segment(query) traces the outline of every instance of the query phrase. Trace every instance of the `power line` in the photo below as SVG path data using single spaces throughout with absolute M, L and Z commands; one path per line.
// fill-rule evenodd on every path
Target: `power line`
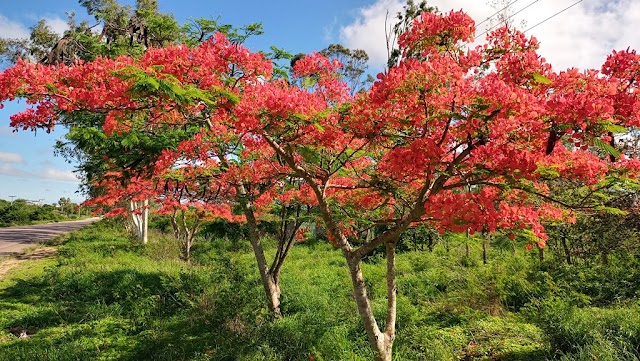
M 569 9 L 583 1 L 584 0 L 580 0 L 578 1 L 577 1 L 571 5 L 556 13 L 547 18 L 531 27 L 523 31 L 526 32 L 538 26 L 551 19 Z
M 534 1 L 530 3 L 526 6 L 520 10 L 506 18 L 505 20 L 509 20 L 510 19 L 516 15 L 520 13 L 539 1 L 540 0 L 534 0 Z M 478 38 L 487 33 L 499 25 L 501 24 L 499 23 L 492 26 L 487 29 L 482 33 L 476 37 Z M 583 0 L 579 0 L 581 1 Z
M 499 10 L 481 22 L 475 25 L 477 27 L 481 25 L 489 20 L 512 5 L 518 1 L 520 0 L 514 0 L 508 4 L 503 8 Z

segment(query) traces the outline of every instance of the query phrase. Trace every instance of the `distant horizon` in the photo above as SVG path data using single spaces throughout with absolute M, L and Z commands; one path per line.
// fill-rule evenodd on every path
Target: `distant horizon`
M 71 203 L 80 204 L 87 199 L 79 199 L 75 200 L 71 197 L 61 196 L 54 200 L 50 200 L 54 198 L 46 198 L 30 199 L 17 196 L 0 196 L 0 200 L 6 201 L 11 203 L 17 201 L 23 200 L 29 203 L 43 205 L 47 204 L 52 205 L 58 205 L 58 202 L 62 197 L 71 199 Z

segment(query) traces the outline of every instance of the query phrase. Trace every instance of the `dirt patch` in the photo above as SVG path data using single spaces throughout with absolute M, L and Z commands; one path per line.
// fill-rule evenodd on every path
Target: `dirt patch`
M 4 277 L 9 271 L 17 266 L 23 262 L 31 260 L 37 260 L 49 258 L 54 257 L 57 253 L 57 249 L 50 247 L 43 247 L 35 249 L 31 252 L 4 259 L 0 259 L 0 279 L 4 278 Z
M 0 260 L 0 279 L 4 278 L 5 275 L 12 269 L 22 262 L 22 261 L 18 260 L 14 258 L 10 258 L 3 261 Z
M 57 249 L 53 247 L 41 247 L 43 248 L 38 248 L 30 252 L 16 256 L 16 259 L 23 261 L 26 260 L 36 260 L 40 259 L 49 258 L 57 254 Z

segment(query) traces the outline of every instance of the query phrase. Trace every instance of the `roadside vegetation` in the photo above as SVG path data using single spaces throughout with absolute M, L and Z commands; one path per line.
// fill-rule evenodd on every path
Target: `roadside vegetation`
M 190 263 L 182 261 L 179 242 L 155 230 L 146 246 L 132 240 L 118 223 L 103 221 L 67 236 L 55 259 L 45 259 L 21 264 L 0 280 L 0 360 L 369 360 L 373 358 L 349 288 L 350 279 L 341 254 L 328 242 L 309 238 L 292 249 L 282 277 L 282 319 L 273 319 L 269 315 L 250 245 L 238 231 L 195 242 Z M 413 237 L 398 254 L 398 338 L 394 348 L 395 360 L 636 360 L 640 355 L 640 303 L 636 300 L 640 289 L 640 265 L 635 255 L 612 252 L 604 263 L 595 258 L 574 261 L 570 266 L 551 244 L 542 262 L 537 251 L 527 251 L 523 245 L 496 238 L 490 240 L 484 265 L 478 240 L 451 233 L 442 237 Z M 384 283 L 385 263 L 382 253 L 374 253 L 363 265 L 377 317 L 384 316 L 386 300 Z
M 73 203 L 67 198 L 61 198 L 57 204 L 34 204 L 22 199 L 18 199 L 11 201 L 0 199 L 0 227 L 27 225 L 39 223 L 56 222 L 80 219 L 81 218 L 86 218 L 88 212 L 80 208 L 77 204 Z

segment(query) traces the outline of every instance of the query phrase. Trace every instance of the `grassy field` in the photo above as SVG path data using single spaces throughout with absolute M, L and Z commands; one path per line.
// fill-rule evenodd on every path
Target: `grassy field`
M 248 243 L 237 244 L 220 239 L 196 244 L 191 265 L 180 261 L 176 242 L 157 234 L 146 247 L 133 242 L 116 226 L 102 222 L 68 236 L 56 257 L 21 263 L 0 280 L 0 360 L 370 360 L 372 356 L 351 295 L 350 283 L 342 255 L 327 243 L 310 241 L 295 246 L 282 272 L 283 320 L 271 321 L 263 301 L 264 296 Z M 399 306 L 395 360 L 637 360 L 640 355 L 640 304 L 636 299 L 640 289 L 640 268 L 635 258 L 613 258 L 608 267 L 592 264 L 568 267 L 552 261 L 540 264 L 533 253 L 492 251 L 487 265 L 467 259 L 455 246 L 450 253 L 437 246 L 434 252 L 402 252 L 398 258 Z M 364 268 L 377 312 L 382 315 L 385 309 L 384 259 L 373 256 Z

